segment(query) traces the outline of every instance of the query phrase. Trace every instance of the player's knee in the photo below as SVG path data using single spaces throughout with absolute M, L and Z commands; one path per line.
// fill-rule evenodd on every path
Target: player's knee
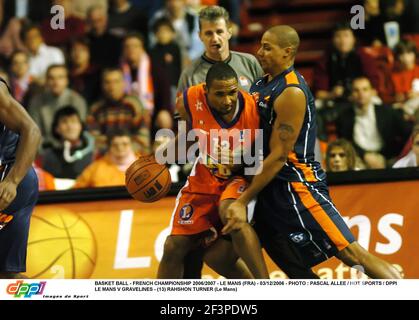
M 164 247 L 164 258 L 172 260 L 176 259 L 178 260 L 182 260 L 188 251 L 189 247 L 188 242 L 176 236 L 168 236 L 165 242 Z

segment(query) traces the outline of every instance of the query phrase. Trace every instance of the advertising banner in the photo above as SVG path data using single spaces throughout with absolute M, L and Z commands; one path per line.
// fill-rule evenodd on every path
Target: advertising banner
M 168 197 L 151 204 L 140 203 L 134 200 L 119 200 L 41 205 L 37 206 L 32 217 L 28 248 L 27 267 L 26 275 L 32 278 L 67 278 L 90 279 L 147 278 L 152 279 L 156 277 L 158 265 L 162 255 L 164 241 L 169 232 L 169 224 L 175 201 L 175 197 Z M 417 209 L 419 205 L 419 181 L 407 182 L 334 186 L 330 188 L 331 197 L 360 244 L 374 254 L 395 265 L 407 279 L 419 278 L 419 246 L 418 242 L 419 216 Z M 314 268 L 321 278 L 328 279 L 360 278 L 357 270 L 348 268 L 334 258 Z M 267 257 L 271 278 L 285 278 L 285 274 Z M 203 273 L 204 278 L 217 278 L 220 276 L 205 266 Z

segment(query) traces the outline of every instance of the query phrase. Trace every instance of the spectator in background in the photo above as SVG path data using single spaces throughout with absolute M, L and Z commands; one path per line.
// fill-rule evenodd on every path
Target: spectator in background
M 145 12 L 148 19 L 153 16 L 159 10 L 164 6 L 164 0 L 152 0 L 154 1 L 146 0 L 130 0 L 131 4 L 143 12 Z
M 385 22 L 391 21 L 395 21 L 401 25 L 402 25 L 402 23 L 403 15 L 406 9 L 406 0 L 381 0 L 380 2 L 379 0 L 380 11 L 383 16 L 384 16 Z
M 355 50 L 356 39 L 354 35 L 353 31 L 348 23 L 345 23 L 337 25 L 333 32 L 333 47 L 331 51 L 326 54 L 316 67 L 314 74 L 314 90 L 317 99 L 324 100 L 346 100 L 351 91 L 351 83 L 353 79 L 363 74 L 362 64 L 360 58 Z
M 361 45 L 368 46 L 382 46 L 386 45 L 386 39 L 384 31 L 384 24 L 386 21 L 386 15 L 382 13 L 382 8 L 380 8 L 380 0 L 364 0 L 365 16 L 365 29 L 356 29 L 356 36 L 359 41 Z
M 84 129 L 84 125 L 76 108 L 70 105 L 62 108 L 55 113 L 52 125 L 53 134 L 57 142 L 45 150 L 42 156 L 42 168 L 47 171 L 57 178 L 66 179 L 76 179 L 87 166 L 93 161 L 94 151 L 94 139 L 87 130 Z
M 155 96 L 155 108 L 153 116 L 153 125 L 156 129 L 163 128 L 172 128 L 173 124 L 173 117 L 176 95 L 176 91 L 181 71 L 182 63 L 182 57 L 180 48 L 175 41 L 175 31 L 170 21 L 166 18 L 157 19 L 153 27 L 153 31 L 156 37 L 157 42 L 151 50 L 150 54 L 152 65 L 152 75 L 154 82 Z
M 187 52 L 188 57 L 191 61 L 197 58 L 204 52 L 204 48 L 198 36 L 199 27 L 198 20 L 198 16 L 193 11 L 188 9 L 185 0 L 166 0 L 164 8 L 156 12 L 154 16 L 150 19 L 149 24 L 151 27 L 159 18 L 165 17 L 170 20 L 176 31 L 176 41 L 180 46 L 183 51 Z M 156 40 L 153 34 L 149 34 L 151 46 L 155 44 Z
M 85 32 L 85 21 L 78 17 L 73 14 L 73 7 L 72 0 L 54 0 L 52 5 L 58 5 L 63 7 L 65 15 L 65 21 L 64 19 L 65 27 L 62 29 L 51 29 L 51 16 L 47 17 L 42 23 L 41 26 L 42 34 L 47 44 L 61 48 L 66 51 L 68 47 L 73 40 L 84 36 Z
M 118 65 L 121 52 L 121 40 L 109 32 L 108 25 L 108 15 L 105 7 L 96 5 L 88 9 L 86 23 L 89 31 L 87 35 L 90 41 L 91 60 L 103 68 L 114 67 Z
M 362 163 L 358 158 L 355 150 L 352 144 L 348 141 L 344 139 L 338 139 L 328 144 L 326 155 L 326 170 L 329 172 L 338 172 L 356 170 L 363 168 Z
M 24 25 L 30 23 L 39 23 L 50 16 L 51 0 L 24 1 L 18 0 L 0 0 L 1 15 L 0 24 L 1 24 L 0 31 L 1 35 L 0 42 L 0 53 L 8 57 L 16 50 L 25 50 L 25 47 L 21 39 L 20 33 Z
M 74 188 L 91 188 L 98 187 L 121 186 L 125 184 L 125 172 L 132 163 L 137 159 L 137 155 L 135 154 L 132 141 L 129 132 L 122 130 L 114 131 L 114 134 L 108 138 L 108 152 L 101 158 L 95 161 L 85 169 L 77 179 Z
M 51 0 L 22 1 L 15 0 L 2 0 L 0 3 L 2 8 L 2 12 L 0 25 L 0 31 L 3 32 L 10 21 L 14 19 L 27 20 L 35 23 L 39 23 L 44 19 L 50 16 L 50 9 L 52 4 Z
M 18 101 L 26 108 L 28 107 L 28 102 L 35 93 L 40 91 L 40 87 L 36 83 L 32 77 L 29 72 L 29 58 L 28 54 L 22 51 L 17 51 L 12 54 L 11 58 L 10 69 L 10 85 L 13 97 Z
M 64 56 L 61 50 L 57 48 L 46 45 L 42 36 L 41 31 L 39 27 L 34 25 L 30 25 L 22 30 L 22 38 L 26 47 L 29 51 L 30 56 L 29 63 L 29 70 L 30 74 L 42 82 L 44 79 L 45 73 L 49 66 L 56 64 L 64 64 L 65 60 Z
M 45 91 L 34 96 L 30 101 L 28 111 L 41 130 L 44 141 L 44 147 L 52 143 L 54 139 L 52 129 L 53 118 L 55 113 L 64 106 L 71 105 L 75 107 L 79 113 L 82 119 L 86 119 L 87 108 L 86 101 L 76 92 L 68 88 L 68 71 L 65 65 L 51 65 L 47 71 L 47 76 L 45 88 Z
M 118 37 L 123 38 L 127 33 L 132 32 L 136 32 L 141 33 L 145 37 L 148 33 L 148 20 L 147 16 L 143 14 L 140 10 L 133 6 L 131 4 L 128 0 L 110 0 L 109 17 L 109 29 L 112 34 Z
M 93 105 L 87 118 L 87 124 L 90 131 L 95 138 L 96 144 L 96 148 L 101 152 L 105 151 L 107 144 L 107 136 L 111 135 L 118 130 L 128 130 L 137 146 L 141 154 L 148 154 L 150 151 L 150 117 L 147 111 L 146 111 L 137 97 L 128 95 L 124 91 L 124 83 L 123 74 L 120 69 L 107 69 L 103 71 L 102 81 L 103 99 Z
M 408 138 L 411 131 L 411 125 L 405 121 L 401 110 L 396 110 L 389 106 L 374 104 L 373 99 L 375 92 L 368 78 L 364 77 L 360 77 L 353 80 L 352 87 L 352 91 L 353 107 L 345 109 L 339 116 L 337 120 L 338 137 L 344 138 L 353 143 L 358 154 L 365 163 L 368 168 L 375 169 L 384 168 L 393 161 L 400 152 Z
M 94 6 L 102 6 L 107 13 L 108 7 L 108 1 L 106 0 L 72 0 L 72 10 L 74 15 L 82 19 L 86 19 L 89 9 Z
M 395 101 L 400 104 L 405 112 L 410 115 L 413 115 L 415 111 L 419 108 L 419 67 L 416 63 L 417 54 L 415 42 L 405 41 L 403 40 L 397 44 L 394 50 L 398 64 L 392 74 L 392 79 L 395 91 Z
M 123 45 L 123 49 L 121 63 L 121 68 L 123 72 L 125 84 L 125 90 L 128 94 L 137 96 L 147 111 L 151 114 L 153 113 L 154 105 L 154 92 L 152 76 L 151 62 L 149 57 L 145 50 L 143 38 L 139 33 L 130 33 L 124 38 Z
M 90 55 L 89 42 L 87 38 L 83 38 L 74 41 L 71 46 L 70 55 L 70 87 L 84 97 L 88 104 L 89 105 L 96 101 L 99 97 L 101 92 L 100 85 L 100 78 L 99 69 L 96 65 L 91 63 Z
M 393 168 L 417 167 L 419 167 L 419 125 L 416 125 L 413 130 L 412 135 L 412 144 L 411 149 L 407 155 L 400 159 L 394 164 Z
M 38 180 L 38 190 L 41 191 L 51 191 L 56 190 L 55 180 L 53 176 L 49 173 L 41 168 L 34 162 L 33 167 L 37 176 Z

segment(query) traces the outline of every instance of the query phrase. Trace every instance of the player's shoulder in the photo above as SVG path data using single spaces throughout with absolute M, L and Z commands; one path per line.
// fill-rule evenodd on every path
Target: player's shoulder
M 4 79 L 0 77 L 0 85 L 1 83 L 0 87 L 2 91 L 4 90 L 5 94 L 6 92 L 10 94 L 11 92 L 8 82 Z

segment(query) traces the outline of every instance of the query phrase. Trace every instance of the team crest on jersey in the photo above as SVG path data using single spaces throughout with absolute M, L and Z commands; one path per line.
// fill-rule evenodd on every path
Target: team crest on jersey
M 180 210 L 179 213 L 180 220 L 178 221 L 180 225 L 181 224 L 192 224 L 194 220 L 190 220 L 192 216 L 194 211 L 193 207 L 189 204 L 185 204 Z

